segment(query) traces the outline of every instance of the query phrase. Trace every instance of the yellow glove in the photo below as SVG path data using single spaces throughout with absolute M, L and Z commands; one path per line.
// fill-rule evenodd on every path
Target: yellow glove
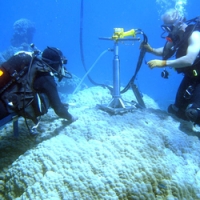
M 140 44 L 140 49 L 145 49 L 147 52 L 152 53 L 153 53 L 154 50 L 153 49 L 147 42 L 147 44 L 143 43 Z
M 157 67 L 161 68 L 165 66 L 166 66 L 166 60 L 152 60 L 147 63 L 151 69 Z

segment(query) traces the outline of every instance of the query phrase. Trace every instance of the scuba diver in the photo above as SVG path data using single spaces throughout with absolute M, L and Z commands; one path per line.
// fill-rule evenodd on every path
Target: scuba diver
M 68 111 L 68 104 L 64 105 L 61 101 L 57 90 L 57 86 L 55 81 L 54 76 L 58 78 L 59 82 L 64 77 L 66 77 L 67 72 L 63 64 L 67 64 L 67 60 L 59 49 L 54 47 L 47 47 L 41 54 L 40 51 L 34 51 L 37 53 L 25 52 L 18 52 L 8 60 L 1 65 L 0 70 L 0 119 L 2 119 L 10 114 L 14 112 L 26 119 L 31 119 L 36 125 L 39 121 L 39 117 L 47 112 L 49 107 L 51 106 L 59 117 L 66 119 L 71 123 L 77 120 L 77 117 L 72 116 Z
M 185 17 L 178 10 L 174 9 L 170 9 L 162 15 L 162 20 L 164 24 L 161 26 L 165 33 L 167 33 L 166 42 L 165 46 L 160 48 L 153 48 L 148 44 L 141 44 L 140 48 L 144 49 L 148 52 L 158 56 L 162 56 L 162 60 L 151 60 L 147 63 L 151 69 L 156 68 L 164 68 L 168 66 L 174 68 L 178 73 L 182 73 L 184 76 L 181 82 L 176 95 L 175 103 L 168 106 L 168 112 L 173 114 L 180 118 L 194 123 L 194 128 L 198 128 L 200 125 L 200 31 L 200 21 L 199 17 L 186 21 Z M 170 59 L 173 55 L 175 55 L 175 59 Z M 163 73 L 162 76 L 167 75 L 169 73 Z

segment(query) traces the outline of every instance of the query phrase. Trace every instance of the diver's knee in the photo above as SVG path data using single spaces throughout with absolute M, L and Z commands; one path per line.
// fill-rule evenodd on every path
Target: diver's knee
M 185 114 L 188 119 L 189 120 L 193 122 L 198 123 L 200 122 L 200 108 L 199 108 L 196 106 L 192 104 L 190 104 L 186 109 Z
M 175 114 L 176 116 L 176 114 L 179 110 L 174 104 L 170 104 L 168 108 L 168 113 Z
M 188 120 L 188 119 L 185 115 L 185 109 L 181 109 L 183 108 L 179 109 L 176 105 L 172 104 L 170 105 L 169 105 L 168 109 L 168 113 L 172 114 L 179 118 L 184 120 Z

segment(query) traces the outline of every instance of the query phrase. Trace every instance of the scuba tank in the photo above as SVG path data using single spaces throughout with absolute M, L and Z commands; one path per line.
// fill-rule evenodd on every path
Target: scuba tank
M 2 64 L 0 67 L 0 94 L 6 90 L 10 85 L 16 81 L 20 81 L 20 77 L 22 77 L 27 71 L 32 59 L 32 57 L 31 53 L 25 52 L 19 52 L 13 56 L 7 61 L 3 63 Z

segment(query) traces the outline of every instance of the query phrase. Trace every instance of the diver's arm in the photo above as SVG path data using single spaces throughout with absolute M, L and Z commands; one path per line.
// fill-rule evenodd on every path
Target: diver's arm
M 152 48 L 152 52 L 151 53 L 157 56 L 162 56 L 163 55 L 163 51 L 164 47 L 159 47 L 161 48 Z
M 156 48 L 157 49 L 152 48 L 152 53 L 155 55 L 159 56 L 163 56 L 163 53 L 164 49 L 167 50 L 172 48 L 173 44 L 173 42 L 171 42 L 167 41 L 164 47 Z
M 194 62 L 196 58 L 200 51 L 200 32 L 196 31 L 195 30 L 189 38 L 188 41 L 188 46 L 186 55 L 181 57 L 177 59 L 171 60 L 167 60 L 166 63 L 167 66 L 170 66 L 174 68 L 180 68 L 187 67 L 193 65 Z
M 59 117 L 64 118 L 68 120 L 72 120 L 72 115 L 68 112 L 68 108 L 64 105 L 63 105 L 61 101 L 57 90 L 57 86 L 56 84 L 53 76 L 48 75 L 48 73 L 44 74 L 43 72 L 40 72 L 40 74 L 37 78 L 36 76 L 33 86 L 35 90 L 35 91 L 39 92 L 44 93 L 46 94 L 49 100 L 51 106 Z
M 146 52 L 159 56 L 162 56 L 164 47 L 157 48 L 153 48 L 147 43 L 143 43 L 145 42 L 141 43 L 140 48 L 141 49 L 145 49 Z

